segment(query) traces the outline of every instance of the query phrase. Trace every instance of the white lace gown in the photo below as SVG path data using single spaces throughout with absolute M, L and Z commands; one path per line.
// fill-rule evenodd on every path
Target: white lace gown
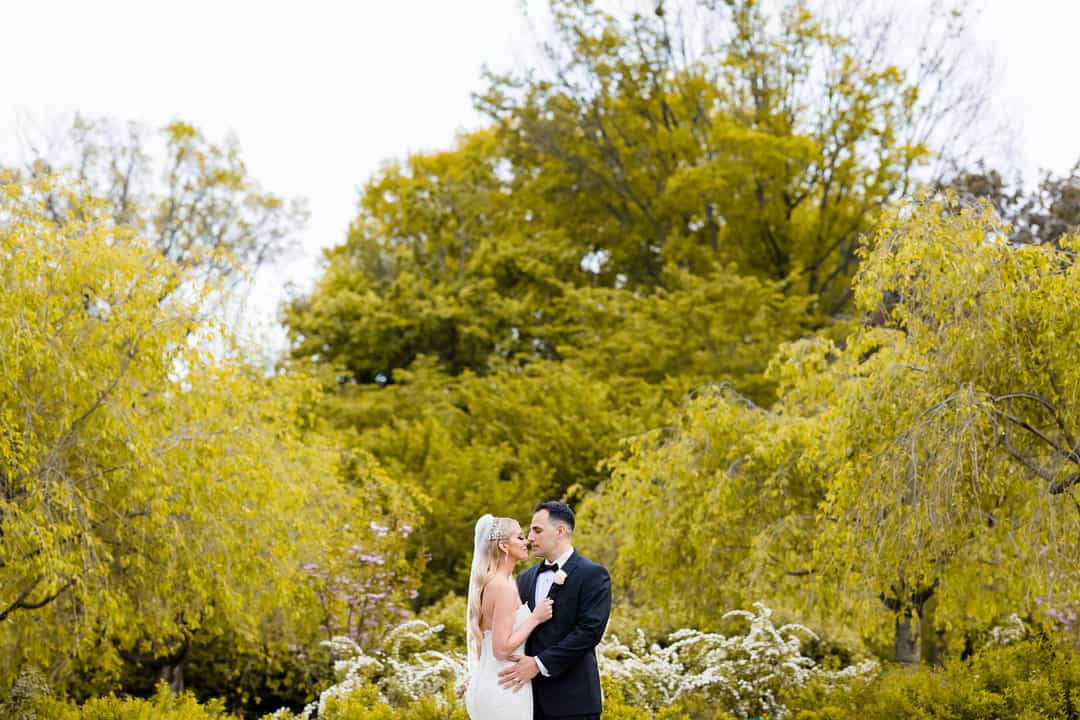
M 490 630 L 483 633 L 480 659 L 471 676 L 465 698 L 467 711 L 471 720 L 533 720 L 533 703 L 531 683 L 527 683 L 516 692 L 499 686 L 498 672 L 512 664 L 508 661 L 500 661 L 495 658 L 492 646 L 492 635 Z M 516 613 L 514 623 L 514 631 L 531 615 L 527 605 L 520 605 Z M 524 654 L 524 642 L 513 653 Z

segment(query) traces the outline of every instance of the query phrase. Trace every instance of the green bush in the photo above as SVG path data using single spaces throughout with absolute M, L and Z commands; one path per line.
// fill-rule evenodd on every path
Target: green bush
M 822 673 L 807 684 L 792 688 L 780 697 L 783 714 L 768 715 L 773 720 L 919 720 L 1075 720 L 1080 716 L 1080 654 L 1043 636 L 1002 647 L 987 647 L 967 661 L 958 661 L 943 668 L 891 668 L 873 678 L 838 681 L 838 674 Z M 16 720 L 240 720 L 225 712 L 223 701 L 216 700 L 200 705 L 192 694 L 171 695 L 162 685 L 151 699 L 104 697 L 92 699 L 81 705 L 52 698 L 39 673 L 26 673 L 11 691 L 10 698 L 0 706 L 0 718 Z M 356 677 L 333 695 L 328 694 L 318 720 L 468 720 L 466 710 L 455 699 L 450 684 L 442 691 L 425 691 L 397 699 L 375 680 Z M 648 709 L 634 699 L 634 690 L 626 679 L 604 676 L 605 720 L 733 720 L 733 711 L 708 692 L 688 692 L 669 703 Z M 311 716 L 281 710 L 263 720 L 297 720 Z
M 216 699 L 201 705 L 190 693 L 172 695 L 165 685 L 160 685 L 151 699 L 119 698 L 112 696 L 93 698 L 80 706 L 70 702 L 62 702 L 45 697 L 36 702 L 37 717 L 41 720 L 240 720 L 236 716 L 226 713 L 222 701 Z
M 715 700 L 706 694 L 688 695 L 678 702 L 658 709 L 654 712 L 629 702 L 619 684 L 606 676 L 602 680 L 604 695 L 603 720 L 735 720 L 734 716 L 717 706 Z
M 395 716 L 395 711 L 383 701 L 377 688 L 369 683 L 358 687 L 348 696 L 328 698 L 326 702 L 324 712 L 320 713 L 320 720 L 393 720 Z
M 323 711 L 319 716 L 319 720 L 468 720 L 467 712 L 463 706 L 454 703 L 454 699 L 449 689 L 444 697 L 427 696 L 397 707 L 391 707 L 380 693 L 378 686 L 369 683 L 358 685 L 347 695 L 327 698 Z M 618 685 L 604 677 L 604 720 L 688 720 L 700 718 L 704 720 L 730 720 L 730 716 L 720 713 L 703 714 L 691 716 L 684 711 L 680 704 L 662 710 L 655 714 L 627 703 L 626 699 Z M 272 720 L 295 720 L 296 716 L 279 713 Z
M 319 720 L 470 720 L 464 707 L 453 704 L 453 697 L 449 689 L 444 697 L 426 696 L 396 707 L 391 707 L 373 683 L 358 684 L 347 694 L 328 697 L 322 711 L 318 716 Z M 303 715 L 296 716 L 283 712 L 279 712 L 267 717 L 263 720 L 292 720 L 304 717 Z
M 466 600 L 464 596 L 448 592 L 442 599 L 420 611 L 417 618 L 432 626 L 443 626 L 443 630 L 427 642 L 424 649 L 442 651 L 464 651 L 465 643 L 465 628 Z
M 1028 640 L 1006 647 L 987 648 L 969 660 L 940 668 L 892 668 L 869 683 L 857 683 L 831 693 L 821 686 L 801 688 L 786 699 L 794 720 L 1025 720 L 1075 719 L 1080 713 L 1080 657 L 1074 651 L 1045 638 Z
M 636 707 L 627 704 L 623 693 L 618 684 L 607 677 L 602 677 L 604 700 L 603 716 L 604 720 L 652 720 L 650 714 L 643 709 Z M 676 720 L 682 720 L 683 716 L 671 714 L 666 716 Z

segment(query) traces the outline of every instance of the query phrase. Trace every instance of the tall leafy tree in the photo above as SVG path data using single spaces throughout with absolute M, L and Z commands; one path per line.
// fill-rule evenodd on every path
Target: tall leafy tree
M 932 201 L 890 212 L 870 243 L 853 289 L 864 323 L 839 342 L 814 337 L 786 346 L 771 369 L 781 400 L 764 410 L 727 391 L 692 400 L 675 427 L 630 444 L 614 462 L 613 478 L 585 509 L 589 543 L 607 554 L 632 599 L 671 608 L 681 620 L 707 622 L 713 605 L 745 600 L 745 593 L 852 622 L 870 638 L 888 634 L 898 661 L 933 660 L 944 645 L 961 650 L 964 631 L 985 626 L 1015 610 L 1045 620 L 1074 606 L 1080 585 L 1074 567 L 1078 517 L 1075 496 L 1080 476 L 1075 410 L 1080 384 L 1068 355 L 1078 332 L 1079 283 L 1073 237 L 1041 245 L 1010 244 L 996 215 L 984 208 L 962 210 L 949 201 Z
M 887 203 L 907 192 L 935 155 L 948 158 L 962 151 L 947 131 L 976 118 L 985 94 L 961 74 L 960 14 L 931 15 L 922 31 L 926 40 L 915 63 L 901 65 L 883 49 L 895 42 L 895 26 L 887 21 L 871 26 L 871 10 L 835 20 L 809 3 L 712 2 L 650 3 L 649 10 L 615 15 L 591 0 L 552 0 L 553 38 L 543 46 L 546 65 L 525 75 L 492 76 L 490 89 L 477 98 L 506 140 L 516 185 L 533 189 L 533 212 L 566 232 L 584 252 L 594 253 L 605 281 L 653 287 L 661 285 L 664 265 L 671 262 L 700 274 L 733 261 L 741 273 L 790 282 L 794 291 L 820 297 L 823 318 L 845 310 L 859 239 Z
M 410 577 L 399 541 L 373 536 L 367 522 L 376 520 L 390 532 L 411 518 L 375 472 L 340 466 L 334 441 L 304 418 L 314 388 L 304 376 L 289 372 L 267 379 L 243 362 L 227 333 L 203 317 L 199 302 L 173 290 L 184 283 L 186 273 L 130 228 L 113 223 L 107 204 L 64 180 L 18 178 L 7 173 L 0 180 L 0 283 L 6 289 L 0 312 L 0 534 L 0 664 L 6 679 L 26 663 L 41 663 L 62 686 L 74 662 L 106 686 L 128 662 L 152 668 L 175 688 L 184 687 L 184 665 L 192 648 L 228 633 L 245 652 L 267 654 L 290 643 L 309 644 L 319 639 L 318 624 L 343 623 L 348 603 L 319 607 L 320 578 L 305 570 L 306 564 L 326 565 L 352 553 L 383 553 L 401 576 L 374 618 L 393 618 L 388 603 L 406 604 Z M 365 584 L 365 570 L 345 568 L 342 573 Z M 340 483 L 341 474 L 353 476 L 355 489 Z M 62 202 L 62 217 L 48 208 Z
M 810 299 L 786 294 L 784 283 L 741 276 L 721 267 L 703 277 L 672 265 L 664 270 L 665 288 L 605 288 L 560 230 L 532 224 L 519 196 L 502 180 L 494 134 L 487 131 L 463 138 L 457 149 L 390 166 L 370 183 L 362 198 L 362 211 L 346 243 L 330 252 L 327 270 L 312 295 L 293 304 L 287 312 L 296 356 L 320 366 L 329 392 L 323 411 L 341 427 L 355 428 L 357 442 L 407 483 L 425 510 L 423 527 L 413 540 L 432 555 L 421 601 L 426 602 L 461 586 L 468 572 L 469 523 L 486 510 L 520 517 L 539 498 L 588 491 L 606 476 L 597 464 L 616 449 L 618 438 L 663 422 L 666 411 L 697 385 L 726 378 L 765 401 L 773 387 L 763 372 L 779 338 L 795 338 L 805 329 Z
M 212 285 L 220 289 L 225 281 L 231 286 L 288 250 L 307 218 L 306 204 L 300 199 L 287 199 L 263 189 L 246 167 L 237 138 L 230 136 L 219 142 L 212 142 L 194 125 L 178 119 L 154 133 L 140 123 L 121 124 L 107 117 L 92 119 L 77 115 L 66 133 L 56 138 L 34 138 L 27 143 L 31 160 L 17 171 L 29 178 L 48 176 L 50 189 L 45 206 L 46 213 L 58 222 L 73 212 L 59 192 L 58 184 L 64 178 L 83 186 L 105 201 L 104 208 L 115 223 L 134 229 L 185 274 L 188 284 Z
M 1080 385 L 1066 349 L 1076 337 L 1080 287 L 1073 239 L 1062 237 L 1057 244 L 1017 245 L 1008 242 L 998 218 L 983 208 L 958 211 L 944 200 L 890 215 L 873 240 L 855 288 L 862 310 L 882 319 L 885 330 L 869 329 L 853 338 L 847 353 L 869 356 L 848 386 L 838 412 L 844 416 L 844 448 L 827 443 L 837 460 L 830 482 L 830 514 L 843 522 L 834 536 L 868 549 L 869 564 L 843 552 L 823 552 L 822 561 L 833 568 L 859 567 L 897 615 L 896 653 L 901 659 L 918 659 L 918 629 L 908 625 L 932 610 L 941 616 L 928 630 L 991 619 L 1018 607 L 1035 613 L 1038 599 L 1071 602 L 1079 587 L 1073 566 L 1078 473 L 1075 405 Z
M 814 327 L 828 327 L 850 309 L 848 281 L 855 269 L 857 240 L 888 202 L 904 193 L 934 156 L 931 129 L 968 111 L 979 98 L 952 87 L 948 78 L 906 73 L 881 53 L 882 34 L 859 35 L 800 4 L 776 12 L 756 3 L 693 3 L 616 16 L 585 0 L 553 0 L 553 40 L 545 48 L 548 68 L 522 76 L 495 76 L 475 101 L 493 125 L 460 138 L 455 148 L 392 162 L 366 184 L 347 241 L 327 254 L 327 270 L 313 291 L 286 311 L 296 358 L 319 366 L 328 392 L 324 413 L 356 433 L 357 443 L 405 479 L 424 509 L 424 529 L 414 540 L 432 554 L 424 601 L 461 584 L 468 553 L 468 519 L 487 511 L 519 516 L 542 494 L 579 498 L 604 481 L 610 469 L 597 467 L 622 438 L 661 425 L 688 392 L 721 381 L 765 408 L 773 401 L 776 382 L 765 370 L 777 347 Z M 932 100 L 937 79 L 962 99 L 943 112 Z M 701 37 L 685 22 L 693 12 L 701 18 Z

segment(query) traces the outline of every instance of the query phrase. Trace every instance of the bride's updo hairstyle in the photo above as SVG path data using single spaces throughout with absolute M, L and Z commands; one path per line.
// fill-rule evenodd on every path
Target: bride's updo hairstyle
M 497 518 L 487 513 L 478 520 L 475 527 L 474 544 L 474 554 L 468 591 L 466 627 L 470 658 L 479 657 L 481 648 L 481 595 L 484 588 L 495 576 L 501 557 L 509 552 L 499 547 L 501 542 L 511 537 L 518 522 L 511 518 Z

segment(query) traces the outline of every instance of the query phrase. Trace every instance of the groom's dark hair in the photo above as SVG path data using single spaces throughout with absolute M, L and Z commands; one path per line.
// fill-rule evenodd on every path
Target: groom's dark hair
M 539 503 L 534 509 L 533 514 L 542 510 L 547 510 L 550 518 L 554 521 L 559 521 L 564 523 L 572 532 L 575 526 L 575 517 L 573 511 L 567 504 L 557 501 L 547 501 Z

